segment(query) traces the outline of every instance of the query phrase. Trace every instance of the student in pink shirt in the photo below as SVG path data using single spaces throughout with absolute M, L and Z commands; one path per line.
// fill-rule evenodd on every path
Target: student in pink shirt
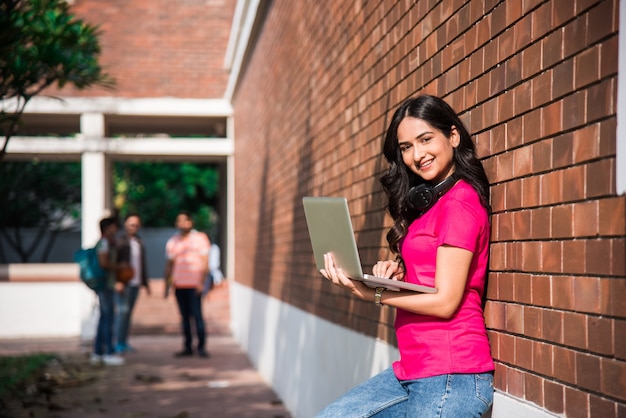
M 206 340 L 206 331 L 201 306 L 201 298 L 205 280 L 208 270 L 208 258 L 210 243 L 207 235 L 194 229 L 192 215 L 185 211 L 180 211 L 176 219 L 176 226 L 179 231 L 166 242 L 166 262 L 164 275 L 166 279 L 175 288 L 175 294 L 181 316 L 181 320 L 184 337 L 183 350 L 174 354 L 176 358 L 193 356 L 191 325 L 192 317 L 195 324 L 197 339 L 197 354 L 201 357 L 208 357 L 209 355 L 205 348 Z
M 483 301 L 486 285 L 490 231 L 489 183 L 482 165 L 476 156 L 474 143 L 454 110 L 444 100 L 433 96 L 423 95 L 405 101 L 395 112 L 386 134 L 383 152 L 389 164 L 381 182 L 388 199 L 388 211 L 395 222 L 386 236 L 391 250 L 398 257 L 392 261 L 379 261 L 373 268 L 373 274 L 437 288 L 437 293 L 431 294 L 370 288 L 361 282 L 351 280 L 335 265 L 331 254 L 325 256 L 325 268 L 321 270 L 323 276 L 361 299 L 397 308 L 395 327 L 400 357 L 391 367 L 353 389 L 319 413 L 317 417 L 479 417 L 490 408 L 493 398 L 493 363 L 483 315 Z

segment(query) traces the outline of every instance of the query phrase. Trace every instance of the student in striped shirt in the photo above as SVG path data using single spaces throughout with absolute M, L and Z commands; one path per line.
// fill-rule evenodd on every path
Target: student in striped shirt
M 190 213 L 186 211 L 180 211 L 176 219 L 177 233 L 169 239 L 166 245 L 166 262 L 164 276 L 168 282 L 175 290 L 175 294 L 181 316 L 181 321 L 184 338 L 183 350 L 174 354 L 176 358 L 193 356 L 191 325 L 191 317 L 195 323 L 197 338 L 197 354 L 201 357 L 209 357 L 208 353 L 205 348 L 206 338 L 205 326 L 202 314 L 201 303 L 201 297 L 208 271 L 208 258 L 210 243 L 207 235 L 194 229 L 193 219 Z

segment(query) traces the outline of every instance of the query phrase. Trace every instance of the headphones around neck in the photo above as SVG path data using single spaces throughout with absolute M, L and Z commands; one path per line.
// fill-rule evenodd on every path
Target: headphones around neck
M 438 200 L 442 196 L 461 178 L 455 172 L 436 185 L 434 186 L 424 183 L 411 188 L 408 193 L 407 200 L 408 206 L 410 209 L 425 212 L 433 206 Z

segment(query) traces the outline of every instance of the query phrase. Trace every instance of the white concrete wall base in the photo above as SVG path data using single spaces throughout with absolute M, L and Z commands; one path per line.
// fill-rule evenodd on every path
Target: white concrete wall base
M 552 418 L 565 415 L 554 415 L 534 405 L 500 392 L 496 392 L 493 405 L 491 418 Z
M 81 282 L 2 282 L 0 286 L 0 338 L 78 337 L 85 339 L 93 339 L 98 312 L 96 295 Z
M 386 343 L 334 324 L 233 281 L 230 285 L 231 328 L 234 336 L 262 376 L 272 387 L 294 416 L 300 418 L 312 417 L 325 406 L 352 387 L 389 366 L 399 357 L 396 348 Z M 546 418 L 554 416 L 540 409 L 504 394 L 497 392 L 491 418 Z

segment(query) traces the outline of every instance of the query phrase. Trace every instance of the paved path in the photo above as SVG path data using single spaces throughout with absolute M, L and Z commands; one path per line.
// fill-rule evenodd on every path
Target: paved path
M 58 375 L 65 374 L 64 387 L 57 390 L 47 405 L 36 405 L 24 410 L 24 416 L 59 418 L 120 417 L 220 417 L 289 418 L 289 414 L 270 387 L 265 384 L 231 336 L 228 330 L 229 311 L 227 286 L 211 291 L 203 307 L 209 328 L 208 350 L 211 358 L 174 358 L 173 353 L 181 348 L 176 305 L 172 295 L 165 301 L 160 282 L 152 281 L 153 293 L 150 297 L 142 293 L 138 302 L 134 324 L 130 342 L 138 351 L 126 355 L 126 366 L 93 366 L 88 363 L 89 345 L 75 338 L 54 339 L 0 340 L 0 356 L 28 352 L 52 352 L 60 354 L 66 367 Z

